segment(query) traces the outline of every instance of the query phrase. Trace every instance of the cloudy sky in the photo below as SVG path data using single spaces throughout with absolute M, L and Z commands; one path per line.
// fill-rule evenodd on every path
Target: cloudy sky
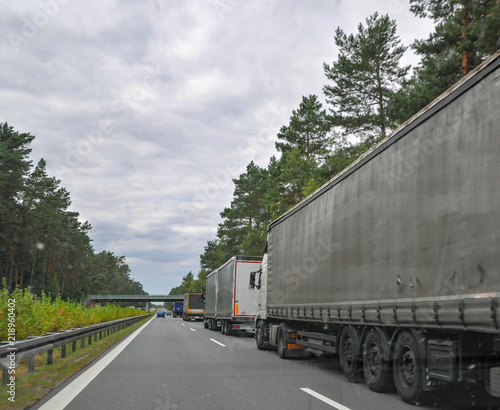
M 433 27 L 432 23 L 417 18 L 409 12 L 409 0 L 314 0 L 206 0 L 190 1 L 150 0 L 133 1 L 129 0 L 0 0 L 0 122 L 8 122 L 15 130 L 35 135 L 31 160 L 47 159 L 49 176 L 56 176 L 71 193 L 72 209 L 94 226 L 90 233 L 96 252 L 107 250 L 126 257 L 133 278 L 139 281 L 150 294 L 167 294 L 191 270 L 195 276 L 199 270 L 199 257 L 208 240 L 215 239 L 221 211 L 230 204 L 233 191 L 232 178 L 238 177 L 252 160 L 264 167 L 275 152 L 276 133 L 298 106 L 303 95 L 317 94 L 323 100 L 322 87 L 327 83 L 322 64 L 334 61 L 338 53 L 333 40 L 335 29 L 340 26 L 346 33 L 354 33 L 358 24 L 375 11 L 389 15 L 398 22 L 398 34 L 406 46 L 416 39 L 426 38 Z M 408 51 L 403 64 L 414 64 L 419 61 Z

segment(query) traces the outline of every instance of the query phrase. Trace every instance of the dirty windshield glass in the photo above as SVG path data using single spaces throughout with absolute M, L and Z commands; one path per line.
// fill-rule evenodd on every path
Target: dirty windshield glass
M 0 360 L 1 371 L 0 408 L 65 409 L 317 409 L 405 409 L 413 405 L 436 409 L 498 408 L 500 396 L 500 273 L 499 269 L 500 173 L 500 5 L 498 0 L 246 1 L 239 0 L 137 1 L 16 0 L 0 2 Z

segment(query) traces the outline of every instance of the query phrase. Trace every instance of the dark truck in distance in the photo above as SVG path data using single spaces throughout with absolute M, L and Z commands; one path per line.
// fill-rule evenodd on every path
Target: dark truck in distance
M 303 356 L 312 352 L 338 355 L 342 371 L 350 379 L 363 374 L 369 389 L 379 392 L 395 387 L 403 401 L 416 404 L 427 391 L 442 389 L 451 383 L 475 381 L 494 397 L 500 396 L 500 55 L 498 52 L 333 179 L 269 225 L 267 250 L 260 271 L 250 280 L 259 290 L 255 334 L 257 349 L 277 348 L 280 358 Z
M 173 303 L 172 316 L 175 317 L 181 317 L 183 313 L 183 301 L 176 301 L 174 302 Z
M 203 320 L 204 312 L 204 293 L 186 293 L 184 296 L 183 307 L 183 311 L 182 316 L 184 321 L 193 320 Z

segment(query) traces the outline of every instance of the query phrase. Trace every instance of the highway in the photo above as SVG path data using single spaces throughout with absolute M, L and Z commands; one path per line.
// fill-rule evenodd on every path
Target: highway
M 402 402 L 397 393 L 379 394 L 371 392 L 363 381 L 356 383 L 348 382 L 342 374 L 337 358 L 280 359 L 275 351 L 260 351 L 256 349 L 253 337 L 249 335 L 226 336 L 204 328 L 202 322 L 184 322 L 180 318 L 153 318 L 93 363 L 66 381 L 30 409 L 55 410 L 64 408 L 77 410 L 98 409 L 116 410 L 131 409 L 163 410 L 170 409 L 202 410 L 307 409 L 315 410 L 408 409 L 416 408 Z M 445 393 L 440 393 L 427 404 L 419 407 L 425 409 L 489 408 L 487 401 L 477 388 L 466 389 L 462 387 Z

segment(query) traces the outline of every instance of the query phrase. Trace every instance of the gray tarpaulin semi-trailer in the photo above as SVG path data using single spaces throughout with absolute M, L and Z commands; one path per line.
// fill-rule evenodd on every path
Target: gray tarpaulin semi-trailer
M 384 391 L 394 384 L 400 397 L 406 402 L 417 403 L 425 391 L 443 388 L 450 383 L 475 379 L 491 396 L 500 397 L 500 71 L 500 54 L 497 53 L 317 191 L 269 225 L 268 245 L 261 269 L 251 281 L 259 290 L 259 311 L 255 322 L 256 340 L 258 349 L 277 348 L 280 357 L 301 356 L 312 353 L 337 354 L 343 371 L 350 380 L 362 374 L 371 390 Z
M 205 309 L 205 328 L 210 328 L 210 330 L 221 330 L 223 334 L 228 334 L 240 331 L 253 331 L 255 317 L 257 312 L 257 289 L 250 287 L 250 274 L 259 269 L 263 257 L 243 256 L 233 256 L 230 260 L 207 276 L 206 298 Z

